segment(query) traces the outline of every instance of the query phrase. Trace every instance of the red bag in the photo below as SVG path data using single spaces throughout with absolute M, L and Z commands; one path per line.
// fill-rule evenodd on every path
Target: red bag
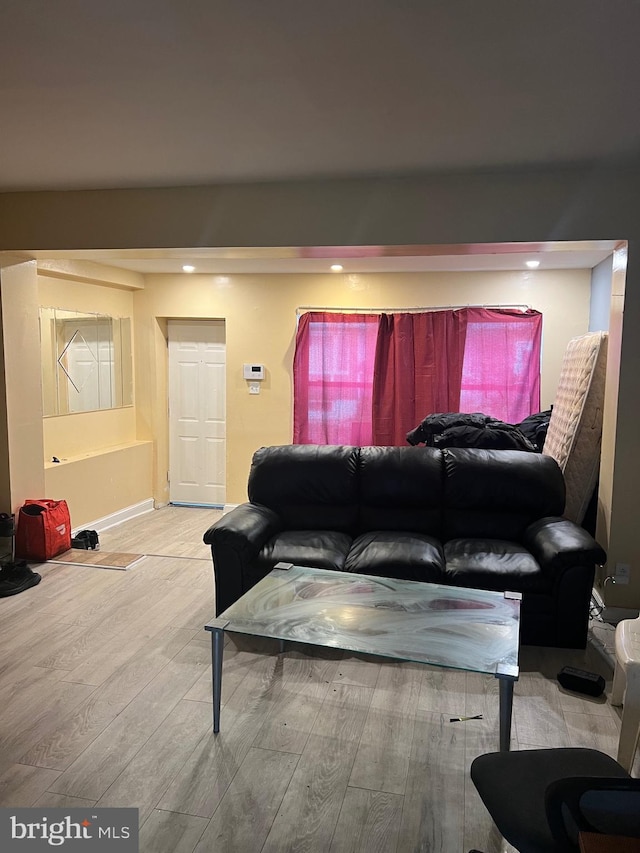
M 16 539 L 16 557 L 42 562 L 54 557 L 71 548 L 71 530 L 69 509 L 65 500 L 58 501 L 43 499 L 39 500 L 26 500 L 19 512 Z

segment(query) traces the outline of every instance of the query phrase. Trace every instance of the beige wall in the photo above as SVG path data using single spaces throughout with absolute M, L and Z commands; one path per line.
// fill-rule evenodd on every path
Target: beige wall
M 10 508 L 16 511 L 25 498 L 44 497 L 68 500 L 73 527 L 80 526 L 152 497 L 151 444 L 137 441 L 135 407 L 42 418 L 40 347 L 38 316 L 40 306 L 99 313 L 133 318 L 133 287 L 142 285 L 141 279 L 126 280 L 121 271 L 92 264 L 65 263 L 52 265 L 39 275 L 33 262 L 2 270 L 2 297 L 5 308 L 4 336 L 10 347 L 10 367 L 7 371 L 8 393 L 12 401 L 8 408 L 13 438 Z M 50 462 L 54 455 L 62 461 L 58 464 Z M 11 418 L 12 411 L 20 411 L 19 417 Z M 23 470 L 28 463 L 29 475 Z
M 116 513 L 122 509 L 134 506 L 150 498 L 152 446 L 150 442 L 130 442 L 123 446 L 106 448 L 56 464 L 48 462 L 45 467 L 45 488 L 47 497 L 64 498 L 69 506 L 72 527 L 76 529 Z
M 137 441 L 135 408 L 131 406 L 120 409 L 113 409 L 56 416 L 44 419 L 43 424 L 44 454 L 44 463 L 50 463 L 54 456 L 61 460 L 68 461 L 108 448 Z M 147 484 L 147 498 L 151 496 L 150 484 Z
M 611 526 L 614 491 L 614 467 L 618 412 L 616 404 L 619 396 L 619 385 L 621 366 L 621 352 L 626 282 L 626 266 L 627 256 L 626 249 L 620 249 L 614 252 L 612 263 L 610 309 L 603 425 L 600 474 L 598 489 L 598 509 L 596 533 L 598 540 L 606 550 L 609 550 L 612 535 Z M 606 576 L 615 573 L 615 564 L 599 569 L 598 580 L 601 585 Z
M 297 306 L 354 308 L 436 306 L 476 304 L 527 304 L 543 313 L 542 405 L 546 409 L 552 402 L 567 341 L 589 329 L 590 270 L 527 271 L 527 272 L 455 272 L 350 275 L 342 274 L 310 275 L 147 275 L 145 289 L 134 296 L 137 347 L 137 377 L 139 418 L 144 422 L 138 433 L 155 438 L 155 499 L 161 503 L 169 501 L 166 474 L 168 459 L 166 363 L 166 318 L 220 318 L 226 321 L 227 394 L 227 504 L 245 501 L 248 470 L 253 452 L 262 445 L 291 443 L 292 437 L 292 365 L 295 337 Z M 248 383 L 242 377 L 242 364 L 248 362 L 263 362 L 267 371 L 259 395 L 248 395 Z
M 634 247 L 630 245 L 628 259 L 625 252 L 619 252 L 613 268 L 611 310 L 603 436 L 601 474 L 603 488 L 599 495 L 599 522 L 597 532 L 608 553 L 608 560 L 603 575 L 615 574 L 617 562 L 631 565 L 630 585 L 607 585 L 605 589 L 607 603 L 611 606 L 640 608 L 640 545 L 637 534 L 640 473 L 636 470 L 640 457 L 638 450 L 638 424 L 640 420 L 640 393 L 638 393 L 640 368 L 640 335 L 636 332 L 640 321 L 640 240 Z M 621 447 L 629 448 L 625 454 L 620 452 Z
M 105 279 L 102 283 L 77 280 L 50 274 L 43 269 L 44 265 L 38 263 L 38 295 L 41 306 L 94 313 L 101 313 L 122 317 L 131 317 L 133 312 L 133 289 L 111 285 L 108 279 L 112 272 L 117 273 L 122 271 L 112 267 L 102 266 L 101 270 Z
M 6 405 L 7 409 L 7 446 L 10 505 L 5 511 L 16 511 L 26 498 L 46 497 L 44 487 L 41 386 L 40 381 L 40 359 L 36 262 L 32 261 L 1 267 L 0 275 L 4 345 Z
M 4 336 L 2 325 L 2 301 L 0 295 L 0 512 L 10 512 L 12 507 L 11 497 L 9 463 L 8 442 L 7 401 L 5 379 Z M 1 271 L 0 273 L 0 286 L 1 284 Z

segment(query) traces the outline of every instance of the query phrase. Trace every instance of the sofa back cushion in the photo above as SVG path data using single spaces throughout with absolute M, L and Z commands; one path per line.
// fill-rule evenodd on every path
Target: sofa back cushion
M 520 541 L 525 528 L 533 521 L 542 517 L 562 515 L 565 497 L 564 481 L 560 468 L 551 457 L 523 451 L 456 448 L 442 449 L 445 470 L 443 536 L 444 540 L 473 537 Z
M 375 446 L 361 448 L 360 459 L 360 512 L 359 527 L 361 532 L 378 531 L 410 531 L 437 537 L 441 536 L 442 501 L 443 495 L 443 472 L 442 451 L 431 447 L 393 447 Z
M 358 461 L 360 449 L 352 446 L 312 445 L 287 445 L 260 448 L 253 457 L 248 484 L 249 501 L 270 507 L 279 515 L 284 529 L 307 529 L 340 531 L 351 533 L 355 531 L 358 517 Z

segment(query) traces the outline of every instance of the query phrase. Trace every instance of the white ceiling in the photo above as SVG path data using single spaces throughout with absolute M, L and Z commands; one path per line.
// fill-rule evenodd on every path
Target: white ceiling
M 405 173 L 414 171 L 503 167 L 636 157 L 639 149 L 640 3 L 635 0 L 325 0 L 28 0 L 1 0 L 0 13 L 0 191 L 204 184 L 216 182 Z
M 215 274 L 219 275 L 304 273 L 325 274 L 331 272 L 331 264 L 339 263 L 343 268 L 340 275 L 394 272 L 527 270 L 527 261 L 539 261 L 538 270 L 565 269 L 590 269 L 612 254 L 616 244 L 611 241 L 582 241 L 578 242 L 551 242 L 543 244 L 491 244 L 448 246 L 398 246 L 207 248 L 178 249 L 38 251 L 29 255 L 42 262 L 75 260 L 96 262 L 145 274 L 183 273 L 183 264 L 193 265 L 195 274 Z

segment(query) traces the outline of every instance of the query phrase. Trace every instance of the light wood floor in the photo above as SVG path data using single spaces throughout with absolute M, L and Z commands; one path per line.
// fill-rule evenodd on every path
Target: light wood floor
M 225 650 L 221 733 L 211 735 L 210 637 L 202 628 L 214 615 L 211 560 L 201 535 L 218 514 L 209 510 L 169 507 L 101 534 L 101 549 L 151 554 L 128 572 L 49 564 L 39 567 L 43 580 L 36 588 L 0 601 L 0 806 L 126 806 L 139 808 L 142 852 L 149 853 L 316 853 L 412 853 L 416 851 L 459 853 L 475 846 L 489 853 L 512 850 L 497 835 L 469 779 L 469 765 L 477 754 L 498 749 L 498 682 L 490 677 L 387 662 L 335 652 L 290 648 L 281 656 L 273 644 L 229 641 Z M 561 691 L 554 677 L 564 664 L 600 671 L 611 681 L 605 659 L 589 646 L 585 652 L 523 648 L 514 701 L 513 748 L 588 746 L 616 755 L 620 713 L 604 699 L 591 700 Z M 451 724 L 449 717 L 482 713 L 484 719 Z

